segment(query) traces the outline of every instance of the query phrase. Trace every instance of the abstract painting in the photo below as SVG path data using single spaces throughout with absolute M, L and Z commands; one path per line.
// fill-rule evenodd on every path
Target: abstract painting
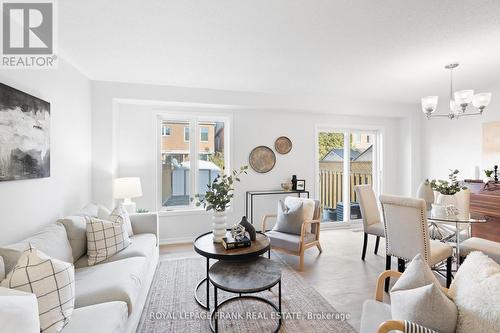
M 0 82 L 0 181 L 4 181 L 28 179 L 50 177 L 50 103 L 8 86 Z
M 492 170 L 494 165 L 500 165 L 500 121 L 495 121 L 493 122 L 483 123 L 483 143 L 482 141 L 483 149 L 482 151 L 483 155 L 483 167 L 486 169 Z

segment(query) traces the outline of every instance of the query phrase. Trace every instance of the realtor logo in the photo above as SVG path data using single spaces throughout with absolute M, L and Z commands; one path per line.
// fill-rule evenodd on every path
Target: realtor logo
M 57 58 L 54 53 L 54 3 L 50 0 L 34 2 L 8 1 L 2 1 L 2 59 L 1 64 L 3 68 L 54 68 Z

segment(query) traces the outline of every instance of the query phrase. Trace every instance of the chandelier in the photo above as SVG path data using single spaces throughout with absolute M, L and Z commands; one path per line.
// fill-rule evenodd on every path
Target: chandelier
M 457 63 L 453 63 L 445 66 L 446 69 L 450 70 L 450 98 L 449 105 L 450 111 L 446 114 L 435 114 L 438 102 L 438 96 L 428 96 L 421 99 L 422 110 L 428 119 L 435 118 L 443 118 L 456 119 L 465 116 L 481 115 L 486 107 L 488 106 L 491 100 L 491 93 L 482 93 L 474 94 L 474 90 L 470 89 L 453 92 L 453 70 L 460 65 Z M 471 112 L 469 108 L 471 103 L 475 108 Z

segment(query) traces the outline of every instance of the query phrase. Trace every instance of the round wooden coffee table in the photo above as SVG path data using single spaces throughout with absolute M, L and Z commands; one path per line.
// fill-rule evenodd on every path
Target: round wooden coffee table
M 269 259 L 270 255 L 270 239 L 264 234 L 260 232 L 257 232 L 256 240 L 252 242 L 251 246 L 246 248 L 227 250 L 219 243 L 214 243 L 212 232 L 208 232 L 199 236 L 194 242 L 194 249 L 197 253 L 206 258 L 206 277 L 199 282 L 195 288 L 194 295 L 196 302 L 205 309 L 210 310 L 209 293 L 209 288 L 210 286 L 209 279 L 210 259 L 220 260 L 243 261 L 257 257 L 267 252 Z M 198 298 L 197 292 L 204 282 L 206 285 L 206 305 Z
M 276 333 L 280 330 L 282 321 L 281 316 L 281 269 L 278 263 L 267 258 L 257 257 L 249 260 L 241 261 L 219 261 L 212 266 L 209 271 L 209 280 L 214 286 L 214 309 L 211 314 L 210 319 L 210 325 L 212 332 L 218 333 L 218 312 L 222 306 L 235 300 L 241 300 L 248 299 L 263 302 L 271 306 L 278 313 L 278 324 L 273 332 Z M 271 289 L 271 288 L 278 284 L 278 306 L 268 299 L 254 295 L 247 295 Z M 227 292 L 234 293 L 240 295 L 229 298 L 218 304 L 218 290 L 220 289 Z

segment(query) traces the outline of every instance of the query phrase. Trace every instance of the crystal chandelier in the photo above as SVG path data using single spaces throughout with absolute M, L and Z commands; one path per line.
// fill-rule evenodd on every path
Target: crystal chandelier
M 438 96 L 428 96 L 421 99 L 422 110 L 428 119 L 435 118 L 443 118 L 456 119 L 465 116 L 481 115 L 486 107 L 488 106 L 491 100 L 491 93 L 482 93 L 474 94 L 474 90 L 470 89 L 453 92 L 453 70 L 460 65 L 457 63 L 453 63 L 445 66 L 445 68 L 450 70 L 450 99 L 449 104 L 450 110 L 448 114 L 435 114 L 438 102 Z M 467 108 L 472 104 L 477 109 L 471 111 Z

